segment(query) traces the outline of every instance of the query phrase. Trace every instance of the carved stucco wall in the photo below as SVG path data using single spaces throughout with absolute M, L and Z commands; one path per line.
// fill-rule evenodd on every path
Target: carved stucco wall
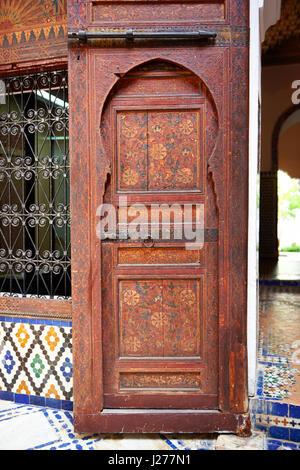
M 299 0 L 282 0 L 281 5 L 281 15 L 279 20 L 266 31 L 265 37 L 264 41 L 262 45 L 262 50 L 263 54 L 279 46 L 286 40 L 294 36 L 299 36 L 300 32 L 300 4 Z M 274 7 L 276 7 L 276 4 L 274 0 L 270 0 L 270 7 L 274 13 Z
M 1 0 L 0 5 L 0 65 L 4 64 L 56 57 L 67 56 L 67 35 L 66 12 L 66 0 Z

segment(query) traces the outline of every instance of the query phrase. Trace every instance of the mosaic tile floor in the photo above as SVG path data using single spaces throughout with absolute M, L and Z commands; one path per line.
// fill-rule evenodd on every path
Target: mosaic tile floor
M 42 407 L 22 405 L 6 401 L 0 401 L 0 450 L 31 450 L 36 449 L 43 450 L 215 450 L 217 439 L 217 435 L 163 435 L 159 434 L 143 435 L 116 435 L 76 434 L 73 430 L 73 418 L 71 412 Z
M 292 450 L 300 450 L 300 284 L 281 281 L 280 284 L 262 284 L 260 291 L 259 347 L 258 354 L 257 387 L 257 396 L 251 403 L 251 416 L 253 425 L 255 429 L 265 432 L 267 449 L 274 450 L 285 448 Z
M 262 286 L 260 294 L 259 344 L 258 357 L 258 368 L 257 395 L 267 399 L 278 400 L 296 405 L 300 405 L 300 286 L 296 286 L 292 287 L 288 286 Z

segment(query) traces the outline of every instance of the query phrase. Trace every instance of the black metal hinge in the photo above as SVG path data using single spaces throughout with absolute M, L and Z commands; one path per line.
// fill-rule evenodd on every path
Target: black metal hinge
M 150 31 L 144 32 L 136 31 L 129 29 L 125 31 L 115 31 L 109 32 L 103 31 L 95 32 L 83 30 L 75 31 L 68 31 L 68 39 L 77 39 L 80 41 L 85 42 L 89 39 L 124 39 L 128 40 L 141 39 L 190 39 L 206 41 L 216 38 L 217 34 L 218 33 L 206 31 Z

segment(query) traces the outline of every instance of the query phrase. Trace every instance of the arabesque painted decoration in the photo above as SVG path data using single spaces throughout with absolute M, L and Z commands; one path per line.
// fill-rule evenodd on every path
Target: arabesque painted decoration
M 200 356 L 201 347 L 199 334 L 200 316 L 200 280 L 144 280 L 139 281 L 121 281 L 119 285 L 120 320 L 120 356 L 151 357 L 181 357 Z
M 67 55 L 67 42 L 66 38 L 67 32 L 66 0 L 1 0 L 0 7 L 0 61 L 2 64 L 14 61 L 20 61 Z
M 118 149 L 118 186 L 120 190 L 182 190 L 186 191 L 200 189 L 200 168 L 201 164 L 200 147 L 200 110 L 190 111 L 167 110 L 165 111 L 127 111 L 118 113 L 117 145 Z

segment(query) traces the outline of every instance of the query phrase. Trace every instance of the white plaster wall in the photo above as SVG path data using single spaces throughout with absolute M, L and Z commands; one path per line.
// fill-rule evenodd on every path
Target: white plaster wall
M 259 107 L 261 83 L 260 34 L 259 5 L 258 0 L 250 0 L 250 56 L 249 109 L 250 114 L 249 119 L 249 205 L 248 242 L 248 316 L 247 320 L 248 352 L 248 392 L 251 397 L 255 394 L 256 364 L 257 358 L 258 303 L 257 272 L 258 261 L 257 258 L 257 205 L 256 201 L 257 189 L 258 145 L 259 129 Z

